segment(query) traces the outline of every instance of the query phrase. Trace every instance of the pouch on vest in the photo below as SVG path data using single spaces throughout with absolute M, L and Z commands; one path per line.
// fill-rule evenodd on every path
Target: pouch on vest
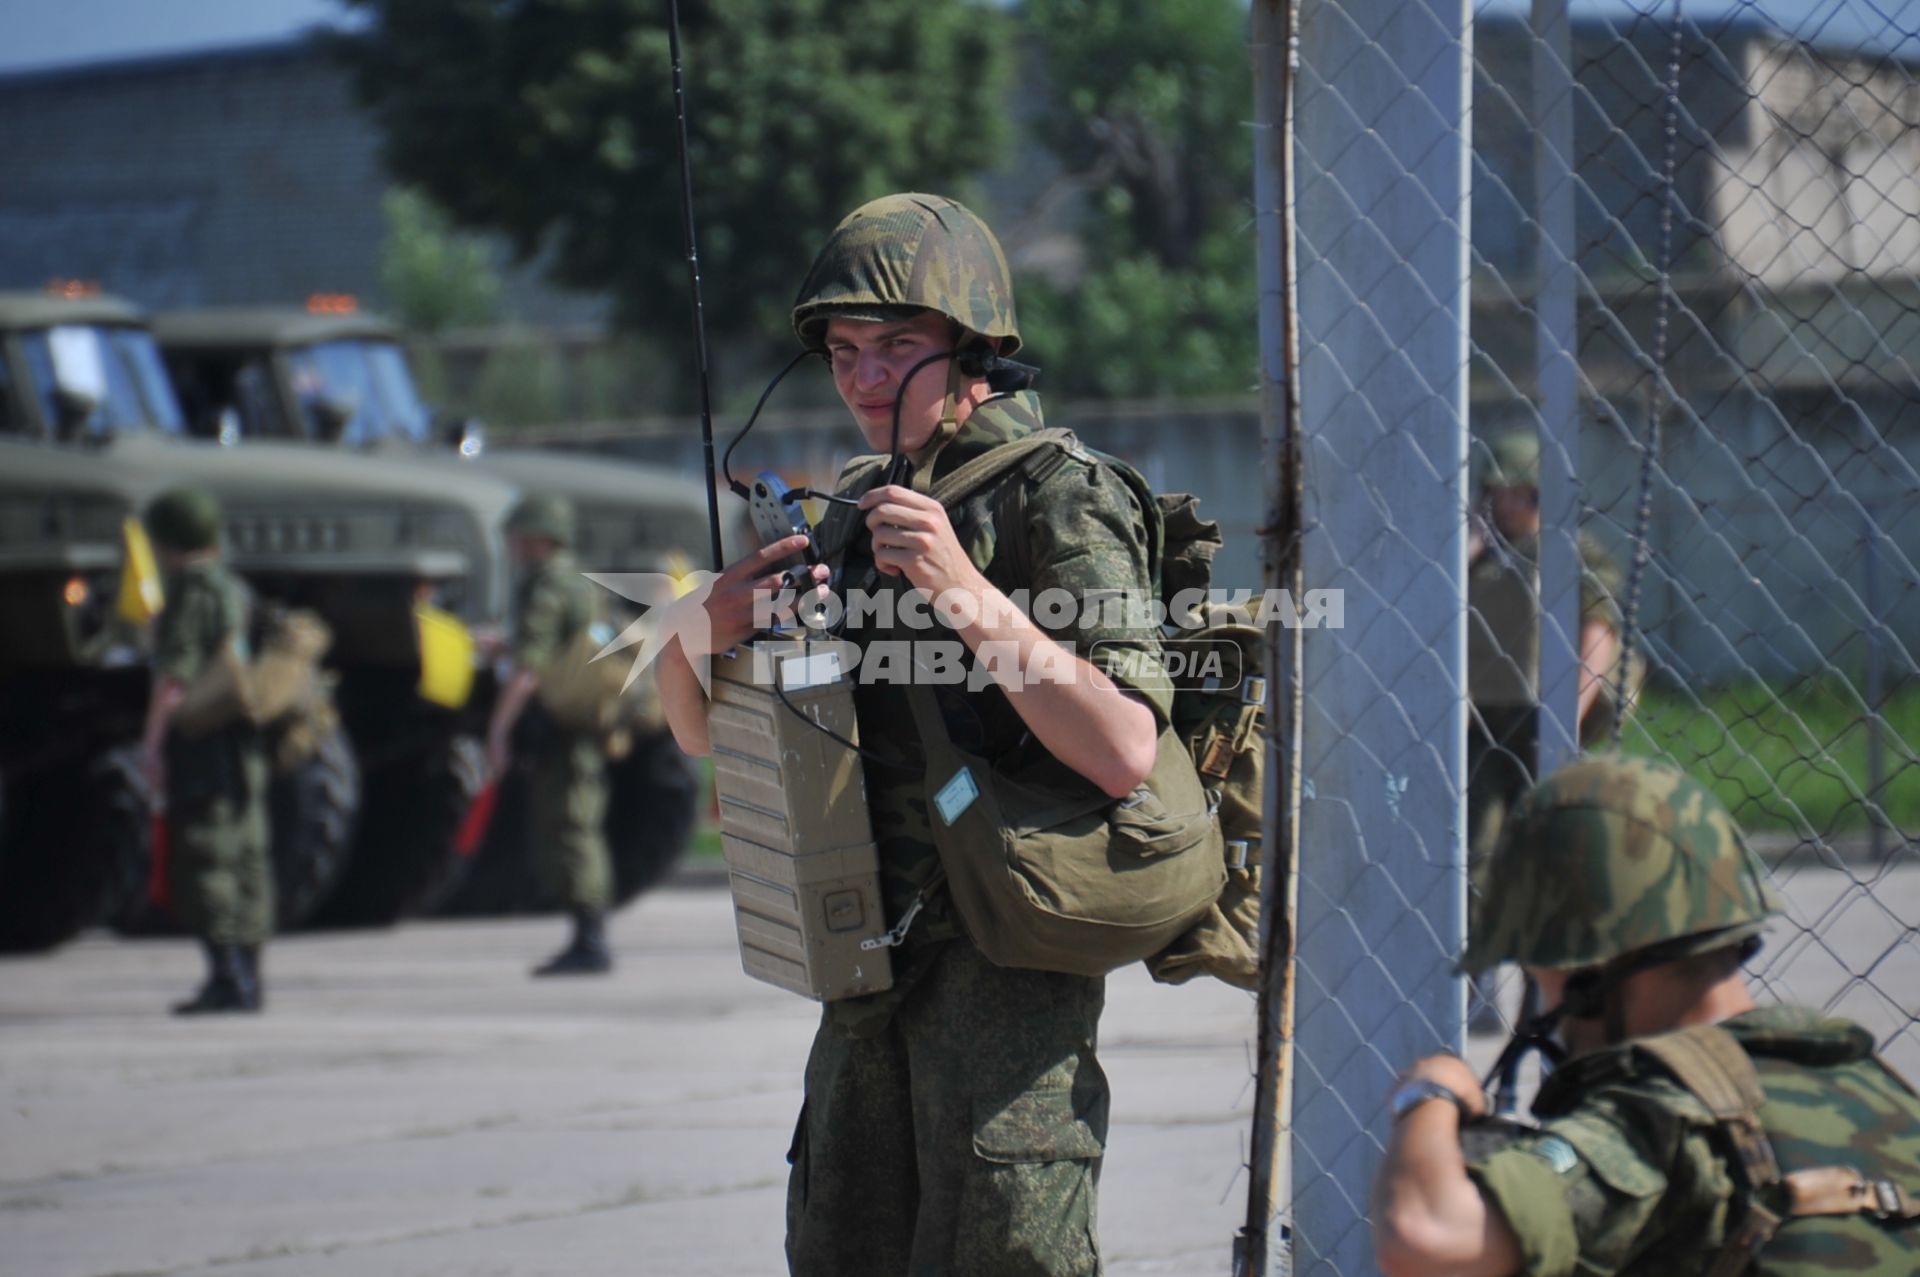
M 1215 895 L 1187 927 L 1171 933 L 1162 949 L 1142 955 L 1154 980 L 1178 984 L 1199 975 L 1211 975 L 1243 989 L 1257 988 L 1263 824 L 1264 736 L 1266 690 L 1264 632 L 1243 615 L 1192 603 L 1203 598 L 1211 582 L 1212 561 L 1222 542 L 1218 524 L 1200 517 L 1198 499 L 1189 494 L 1156 495 L 1138 472 L 1120 460 L 1086 450 L 1069 430 L 1050 427 L 979 456 L 936 484 L 931 494 L 949 506 L 986 484 L 1017 470 L 994 505 L 996 536 L 1019 580 L 1030 576 L 1030 554 L 1026 542 L 1026 492 L 1034 459 L 1051 451 L 1108 467 L 1132 489 L 1146 523 L 1150 578 L 1170 614 L 1167 632 L 1194 651 L 1216 654 L 1218 662 L 1175 677 L 1171 730 L 1202 790 L 1214 845 L 1223 857 L 1214 867 Z M 1155 775 L 1179 766 L 1167 757 L 1168 734 L 1163 734 Z
M 264 726 L 308 709 L 325 700 L 325 688 L 319 664 L 331 642 L 331 631 L 316 614 L 298 608 L 276 617 L 261 642 L 259 655 L 251 664 L 243 658 L 236 643 L 225 643 L 188 687 L 168 723 L 185 738 L 198 738 L 236 724 Z
M 576 635 L 541 672 L 535 698 L 555 724 L 564 731 L 585 735 L 605 735 L 623 729 L 645 730 L 661 726 L 664 721 L 651 678 L 642 678 L 625 688 L 629 662 L 616 659 L 595 659 L 605 646 L 606 639 L 596 635 L 590 626 Z
M 953 745 L 930 687 L 917 682 L 909 686 L 909 700 L 926 755 L 929 823 L 953 899 L 975 945 L 996 965 L 1097 976 L 1157 953 L 1194 924 L 1217 900 L 1224 880 L 1218 829 L 1184 747 L 1170 729 L 1161 731 L 1154 769 L 1129 797 L 1117 801 L 1049 756 L 1017 775 L 997 772 L 988 762 Z

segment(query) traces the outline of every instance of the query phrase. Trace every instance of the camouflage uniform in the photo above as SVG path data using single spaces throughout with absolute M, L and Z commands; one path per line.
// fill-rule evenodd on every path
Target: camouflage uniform
M 1794 1212 L 1783 1183 L 1761 1184 L 1748 1194 L 1753 1143 L 1674 1065 L 1673 1041 L 1713 1031 L 1696 1028 L 1617 1042 L 1562 1064 L 1543 1085 L 1534 1106 L 1540 1129 L 1470 1159 L 1468 1171 L 1518 1239 L 1526 1273 L 1692 1277 L 1712 1271 L 1730 1237 L 1754 1222 L 1754 1202 L 1786 1219 L 1759 1248 L 1758 1277 L 1822 1273 L 1910 1274 L 1920 1270 L 1920 1096 L 1872 1054 L 1872 1037 L 1861 1027 L 1794 1007 L 1772 1007 L 1735 1016 L 1719 1025 L 1757 1076 L 1758 1102 L 1749 1108 L 1782 1175 L 1835 1166 L 1896 1188 L 1908 1198 L 1905 1219 L 1855 1210 L 1829 1214 Z M 1779 903 L 1721 803 L 1702 786 L 1671 767 L 1645 760 L 1597 754 L 1559 770 L 1522 803 L 1489 868 L 1493 875 L 1462 967 L 1470 971 L 1504 959 L 1555 970 L 1598 973 L 1600 1004 L 1632 971 L 1753 941 Z M 1579 1014 L 1614 1014 L 1589 1004 Z
M 1533 781 L 1531 769 L 1537 756 L 1540 634 L 1537 573 L 1539 538 L 1531 535 L 1508 544 L 1497 535 L 1468 569 L 1468 682 L 1474 713 L 1469 720 L 1468 823 L 1471 854 L 1482 857 L 1496 844 L 1507 810 Z M 1622 623 L 1617 600 L 1625 585 L 1617 563 L 1597 541 L 1582 531 L 1577 538 L 1581 569 L 1578 623 L 1600 622 L 1619 635 Z M 1618 671 L 1605 671 L 1607 688 L 1580 725 L 1583 748 L 1610 741 L 1616 717 L 1612 688 Z
M 789 1261 L 796 1274 L 1090 1273 L 1099 1271 L 1094 1190 L 1106 1133 L 1108 1090 L 1095 1054 L 1105 986 L 1101 979 L 993 966 L 970 942 L 946 892 L 930 894 L 895 959 L 895 986 L 886 993 L 827 1005 L 806 1072 L 807 1099 L 794 1142 L 789 1198 Z M 1026 484 L 1028 580 L 1012 580 L 994 516 L 1000 489 L 980 493 L 950 511 L 957 537 L 990 582 L 1005 593 L 1062 588 L 1078 599 L 1098 589 L 1149 592 L 1143 515 L 1125 481 L 1104 467 L 1065 457 L 1050 467 L 1008 481 Z M 901 764 L 864 763 L 889 918 L 901 918 L 933 876 L 939 864 L 924 802 L 922 753 L 903 686 L 877 682 L 855 688 L 864 747 Z M 1142 696 L 1165 724 L 1171 689 L 1151 676 L 1159 643 L 1153 631 L 1072 626 L 1048 633 Z M 1003 691 L 936 688 L 949 730 L 960 747 L 1000 761 L 1037 748 Z M 1037 396 L 1023 392 L 983 403 L 941 453 L 928 482 L 994 446 L 1042 428 Z M 845 589 L 886 590 L 896 578 L 872 578 L 862 542 L 841 564 Z M 949 630 L 903 630 L 846 635 L 856 641 L 959 641 Z M 849 518 L 837 506 L 821 537 L 831 547 Z
M 1521 1246 L 1526 1273 L 1682 1277 L 1707 1273 L 1739 1215 L 1728 1206 L 1736 1196 L 1736 1173 L 1714 1115 L 1655 1059 L 1630 1042 L 1581 1056 L 1552 1074 L 1533 1104 L 1540 1130 L 1469 1164 L 1469 1173 L 1505 1218 Z M 1920 1099 L 1874 1057 L 1872 1037 L 1859 1026 L 1796 1007 L 1774 1007 L 1749 1012 L 1721 1024 L 1753 1059 L 1767 1096 L 1761 1119 L 1783 1169 L 1845 1164 L 1920 1192 Z M 1762 1273 L 1858 1273 L 1904 1277 L 1920 1270 L 1920 1222 L 1894 1226 L 1859 1214 L 1791 1219 L 1762 1251 Z
M 271 932 L 274 907 L 265 798 L 268 781 L 267 761 L 255 728 L 241 722 L 189 739 L 172 730 L 166 738 L 168 822 L 171 841 L 167 877 L 172 909 L 189 929 L 216 945 L 259 946 Z M 244 655 L 251 604 L 246 586 L 219 561 L 204 559 L 189 563 L 168 580 L 156 635 L 155 676 L 190 686 L 227 645 L 239 645 Z
M 604 913 L 612 898 L 612 867 L 604 832 L 607 795 L 605 742 L 599 736 L 563 730 L 536 705 L 529 708 L 528 739 L 530 827 L 535 868 L 549 892 L 576 914 Z M 516 605 L 513 659 L 518 668 L 539 672 L 557 660 L 594 622 L 595 595 L 570 553 L 562 548 L 530 571 L 521 586 Z

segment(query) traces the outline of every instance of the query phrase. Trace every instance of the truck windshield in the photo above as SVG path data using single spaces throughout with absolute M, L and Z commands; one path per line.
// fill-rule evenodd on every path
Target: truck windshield
M 97 325 L 63 325 L 22 334 L 22 346 L 30 382 L 44 419 L 57 435 L 100 437 L 150 427 L 175 435 L 184 431 L 182 416 L 151 333 L 136 327 Z
M 362 446 L 393 438 L 425 443 L 431 435 L 427 407 L 419 400 L 402 352 L 393 342 L 360 339 L 323 342 L 293 350 L 287 355 L 294 393 L 309 433 L 317 438 L 326 435 L 320 406 L 327 401 L 352 413 L 339 437 L 344 444 Z

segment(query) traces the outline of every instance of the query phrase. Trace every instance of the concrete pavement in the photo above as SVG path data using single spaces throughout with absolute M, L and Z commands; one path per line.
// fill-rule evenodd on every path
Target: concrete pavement
M 290 936 L 267 951 L 270 1006 L 264 1017 L 178 1022 L 164 1011 L 199 979 L 198 954 L 188 942 L 89 938 L 48 956 L 0 962 L 0 1268 L 5 1277 L 195 1274 L 247 1277 L 595 1274 L 660 1277 L 781 1273 L 785 1163 L 815 1006 L 741 975 L 723 890 L 655 891 L 615 919 L 620 968 L 610 980 L 530 981 L 526 969 L 563 939 L 558 920 L 411 924 L 393 931 Z M 1112 1274 L 1224 1272 L 1245 1205 L 1244 1136 L 1250 1109 L 1251 997 L 1213 983 L 1157 988 L 1135 969 L 1112 979 L 1102 1055 L 1114 1087 L 1113 1131 L 1103 1177 L 1101 1233 Z

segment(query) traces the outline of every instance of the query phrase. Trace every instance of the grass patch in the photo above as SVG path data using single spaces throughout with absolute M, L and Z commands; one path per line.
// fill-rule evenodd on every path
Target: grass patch
M 1649 686 L 1622 739 L 1629 753 L 1668 758 L 1710 785 L 1745 829 L 1828 835 L 1870 828 L 1869 712 L 1855 684 L 1831 674 L 1780 683 L 1746 682 L 1696 692 L 1675 686 Z M 1880 805 L 1893 829 L 1920 836 L 1920 682 L 1909 681 L 1889 692 L 1882 707 Z

